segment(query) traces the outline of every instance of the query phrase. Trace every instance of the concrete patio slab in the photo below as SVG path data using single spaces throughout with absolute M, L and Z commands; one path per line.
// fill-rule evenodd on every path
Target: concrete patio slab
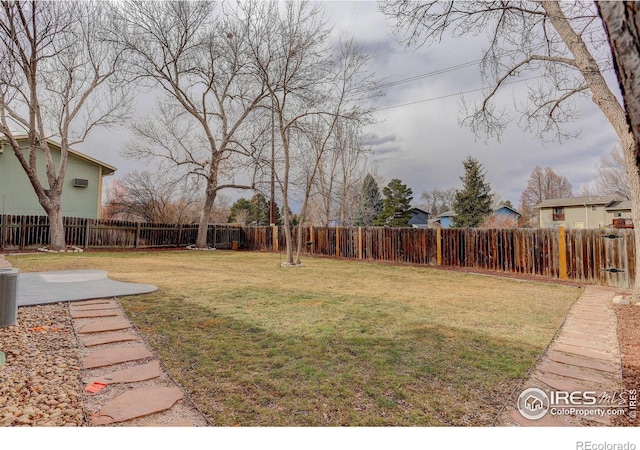
M 63 302 L 137 295 L 156 291 L 157 287 L 150 285 L 120 282 L 109 279 L 105 270 L 74 270 L 71 271 L 20 273 L 18 277 L 19 288 L 18 293 L 18 306 L 27 306 Z

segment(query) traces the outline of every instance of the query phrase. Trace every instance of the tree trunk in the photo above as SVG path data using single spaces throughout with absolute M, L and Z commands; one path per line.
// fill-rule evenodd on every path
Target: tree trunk
M 638 154 L 634 137 L 628 122 L 628 116 L 623 107 L 608 86 L 596 62 L 586 46 L 582 37 L 575 32 L 568 22 L 558 2 L 540 2 L 547 13 L 552 24 L 563 40 L 574 57 L 576 66 L 583 76 L 592 95 L 592 99 L 604 114 L 618 135 L 625 157 L 631 190 L 632 217 L 634 224 L 640 224 L 640 175 Z M 640 233 L 636 232 L 635 237 L 636 254 L 635 259 L 636 275 L 633 294 L 634 301 L 640 301 L 640 251 Z M 603 2 L 613 9 L 618 2 Z M 603 3 L 597 5 L 602 8 Z
M 50 237 L 50 250 L 59 251 L 66 249 L 65 233 L 62 213 L 60 203 L 48 212 Z
M 207 186 L 205 203 L 201 211 L 196 242 L 196 248 L 207 248 L 207 238 L 209 221 L 216 197 L 216 191 L 211 189 L 211 183 L 207 183 L 210 184 Z
M 597 2 L 598 9 L 606 30 L 611 48 L 614 65 L 620 86 L 625 106 L 627 135 L 626 139 L 621 141 L 631 188 L 632 218 L 634 227 L 640 225 L 640 14 L 638 2 Z M 634 302 L 640 302 L 640 229 L 635 229 L 635 265 L 636 269 L 635 280 L 632 298 Z

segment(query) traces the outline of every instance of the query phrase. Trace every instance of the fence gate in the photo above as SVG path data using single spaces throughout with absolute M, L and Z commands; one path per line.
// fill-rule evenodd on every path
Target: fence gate
M 600 236 L 599 235 L 600 244 L 602 249 L 600 263 L 600 280 L 603 285 L 628 289 L 632 288 L 635 276 L 634 248 L 633 231 L 629 230 L 603 229 L 605 230 L 599 230 Z

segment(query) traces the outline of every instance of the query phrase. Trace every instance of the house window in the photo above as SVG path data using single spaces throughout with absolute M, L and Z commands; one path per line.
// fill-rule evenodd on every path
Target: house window
M 596 205 L 592 205 L 591 208 L 592 211 L 596 211 L 597 210 L 597 206 Z
M 615 218 L 622 218 L 622 212 L 615 212 L 614 215 Z
M 553 221 L 563 221 L 565 220 L 564 209 L 563 207 L 555 207 L 557 208 L 553 208 Z

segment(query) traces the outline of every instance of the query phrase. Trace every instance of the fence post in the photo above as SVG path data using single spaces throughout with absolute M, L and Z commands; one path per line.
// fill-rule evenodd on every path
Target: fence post
M 312 256 L 315 252 L 315 246 L 314 231 L 314 227 L 312 224 L 309 229 L 310 237 L 310 247 L 309 251 Z
M 5 240 L 6 239 L 7 227 L 6 223 L 7 219 L 7 215 L 1 215 L 0 218 L 0 250 L 4 250 Z
M 21 233 L 20 250 L 22 250 L 25 248 L 26 236 L 26 216 L 22 216 L 21 219 Z
M 440 266 L 442 265 L 442 232 L 441 228 L 437 228 L 436 231 L 436 238 L 437 260 L 437 265 Z
M 363 259 L 363 238 L 362 227 L 358 227 L 358 259 Z
M 182 233 L 183 225 L 181 224 L 179 224 L 178 233 L 177 244 L 177 248 L 179 248 L 181 246 L 182 242 Z
M 278 232 L 278 227 L 279 226 L 275 225 L 272 227 L 272 231 L 273 251 L 278 253 L 279 249 Z
M 85 234 L 84 249 L 88 249 L 89 245 L 90 235 L 91 222 L 93 221 L 91 219 L 87 219 L 85 225 Z
M 139 248 L 140 240 L 141 223 L 137 221 L 136 225 L 135 244 L 134 243 L 135 248 Z
M 559 276 L 561 280 L 568 280 L 567 268 L 566 247 L 566 234 L 564 226 L 559 226 L 558 230 L 559 252 Z
M 336 238 L 335 236 L 336 242 L 336 257 L 340 257 L 340 246 L 339 237 L 340 239 L 339 227 L 336 226 L 336 232 L 335 230 Z

